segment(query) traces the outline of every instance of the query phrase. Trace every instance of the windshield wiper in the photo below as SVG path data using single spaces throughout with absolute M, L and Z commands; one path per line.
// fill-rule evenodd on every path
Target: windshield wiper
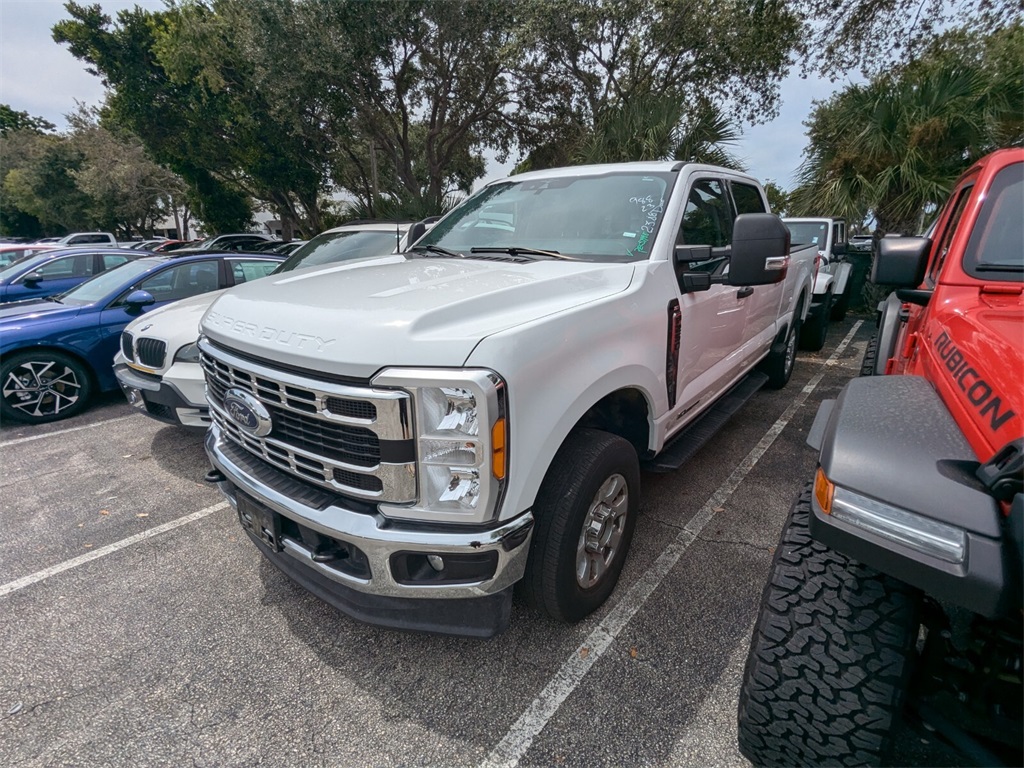
M 57 294 L 55 295 L 51 295 L 43 298 L 44 301 L 59 303 L 63 303 L 60 299 L 62 294 Z
M 501 253 L 510 255 L 514 257 L 532 255 L 546 256 L 559 259 L 576 261 L 576 259 L 553 250 L 544 250 L 527 247 L 513 247 L 472 247 L 469 253 Z
M 421 245 L 415 245 L 409 250 L 416 251 L 426 251 L 433 254 L 456 258 L 466 258 L 465 254 L 457 252 L 432 244 L 423 244 Z

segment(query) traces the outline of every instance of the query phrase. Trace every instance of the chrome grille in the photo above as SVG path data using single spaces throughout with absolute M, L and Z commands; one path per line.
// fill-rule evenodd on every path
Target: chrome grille
M 139 364 L 152 368 L 159 368 L 163 367 L 166 351 L 166 341 L 149 338 L 140 338 L 135 341 L 135 346 Z
M 308 379 L 233 355 L 203 340 L 201 362 L 205 374 L 212 419 L 223 436 L 271 464 L 306 481 L 347 495 L 395 503 L 413 502 L 416 498 L 416 474 L 410 396 L 402 391 L 353 386 Z M 231 419 L 224 406 L 224 395 L 231 389 L 238 389 L 256 397 L 270 414 L 272 425 L 270 433 L 260 437 L 247 432 Z
M 132 334 L 128 332 L 122 332 L 120 340 L 122 353 L 128 361 L 134 361 L 133 338 Z

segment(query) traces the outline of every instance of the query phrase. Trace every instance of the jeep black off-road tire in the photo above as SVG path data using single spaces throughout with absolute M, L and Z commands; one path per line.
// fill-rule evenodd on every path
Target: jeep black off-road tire
M 801 328 L 800 337 L 800 345 L 801 349 L 812 351 L 818 351 L 822 349 L 826 342 L 832 307 L 833 297 L 831 292 L 827 292 L 820 307 L 816 313 L 808 318 Z
M 741 686 L 738 714 L 739 750 L 756 765 L 879 765 L 891 746 L 892 728 L 899 718 L 915 653 L 921 597 L 914 589 L 812 540 L 808 528 L 811 486 L 807 486 L 793 505 L 773 560 L 769 581 L 764 590 Z
M 772 350 L 757 367 L 769 377 L 765 385 L 768 389 L 781 389 L 789 382 L 795 365 L 797 353 L 797 341 L 800 335 L 801 322 L 798 318 L 800 310 L 798 310 L 788 331 L 784 344 L 778 350 L 774 344 Z
M 590 614 L 606 601 L 616 584 L 622 569 L 635 527 L 639 501 L 640 482 L 638 456 L 632 444 L 618 436 L 595 429 L 579 429 L 570 434 L 556 455 L 546 475 L 533 508 L 536 523 L 524 577 L 517 585 L 518 592 L 530 605 L 560 621 L 575 622 Z
M 875 368 L 877 359 L 878 339 L 878 334 L 876 333 L 870 339 L 865 350 L 860 369 L 859 376 L 870 376 L 875 375 Z

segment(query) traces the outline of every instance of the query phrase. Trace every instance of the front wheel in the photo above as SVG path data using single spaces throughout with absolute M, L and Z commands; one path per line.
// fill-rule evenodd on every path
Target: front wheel
M 51 350 L 40 350 L 16 354 L 5 360 L 0 368 L 0 389 L 2 396 L 0 411 L 4 419 L 32 423 L 45 423 L 69 417 L 82 411 L 88 403 L 92 388 L 89 372 L 81 362 L 67 355 Z
M 519 583 L 519 593 L 529 604 L 561 622 L 579 621 L 602 605 L 614 589 L 622 569 L 635 527 L 639 498 L 639 464 L 635 448 L 623 438 L 600 430 L 580 429 L 570 434 L 556 455 L 541 486 L 533 511 L 537 521 L 524 577 Z
M 915 653 L 921 597 L 916 590 L 812 540 L 807 523 L 812 512 L 809 484 L 791 508 L 762 598 L 742 681 L 738 713 L 739 750 L 756 765 L 879 765 L 891 747 L 893 727 L 899 718 Z

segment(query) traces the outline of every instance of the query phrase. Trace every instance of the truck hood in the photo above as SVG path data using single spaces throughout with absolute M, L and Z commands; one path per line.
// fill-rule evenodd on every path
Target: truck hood
M 632 280 L 635 265 L 552 261 L 515 263 L 469 260 L 394 257 L 387 259 L 287 273 L 235 288 L 219 297 L 202 320 L 202 333 L 226 347 L 280 364 L 364 379 L 386 366 L 439 367 L 462 365 L 478 342 L 489 335 L 626 290 Z

